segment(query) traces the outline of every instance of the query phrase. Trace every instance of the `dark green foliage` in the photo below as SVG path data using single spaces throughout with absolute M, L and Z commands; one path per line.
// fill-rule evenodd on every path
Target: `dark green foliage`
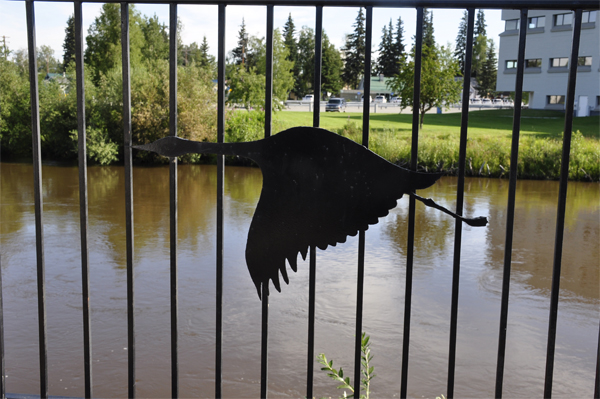
M 460 71 L 460 76 L 464 76 L 465 67 L 466 47 L 467 43 L 468 23 L 468 13 L 465 9 L 463 16 L 459 25 L 459 30 L 456 38 L 454 56 L 458 63 Z
M 144 37 L 143 45 L 141 49 L 143 59 L 152 62 L 160 60 L 169 60 L 169 34 L 168 27 L 164 24 L 160 23 L 157 16 L 155 15 L 150 18 L 145 18 L 141 26 Z
M 496 95 L 497 61 L 494 46 L 494 42 L 490 39 L 488 42 L 487 54 L 485 60 L 482 65 L 481 70 L 478 76 L 478 84 L 477 89 L 481 97 L 492 98 Z
M 243 18 L 242 24 L 238 33 L 238 46 L 231 51 L 232 57 L 232 63 L 236 65 L 244 65 L 248 72 L 251 65 L 251 61 L 252 55 L 249 48 L 249 36 L 246 30 L 245 20 Z
M 433 12 L 426 8 L 424 8 L 423 21 L 423 47 L 427 46 L 427 47 L 431 48 L 435 48 L 435 42 L 433 20 Z
M 485 19 L 485 15 L 483 10 L 479 9 L 477 13 L 475 22 L 474 31 L 474 35 L 477 36 L 481 35 L 486 36 L 487 36 L 486 24 Z
M 377 74 L 382 74 L 389 77 L 394 76 L 398 71 L 397 64 L 399 59 L 397 58 L 393 39 L 393 28 L 392 21 L 390 18 L 389 26 L 384 26 L 382 30 L 382 38 L 379 47 L 379 55 L 377 61 Z
M 400 61 L 405 55 L 404 35 L 403 20 L 402 22 L 401 17 L 398 17 L 398 20 L 396 24 L 396 29 L 393 46 L 394 50 L 395 64 L 395 71 L 393 74 L 389 75 L 390 77 L 395 75 L 399 72 L 400 68 Z
M 365 62 L 365 39 L 366 35 L 365 28 L 365 18 L 362 7 L 361 7 L 355 20 L 354 27 L 354 32 L 346 37 L 346 42 L 343 51 L 345 55 L 345 62 L 342 77 L 343 82 L 352 89 L 357 88 L 361 78 L 364 74 Z
M 107 73 L 108 71 L 121 65 L 121 25 L 120 4 L 114 3 L 107 3 L 102 6 L 102 12 L 94 21 L 90 27 L 86 39 L 87 46 L 84 57 L 86 66 L 93 69 L 93 81 L 96 85 L 100 80 L 100 76 Z M 144 37 L 141 27 L 141 16 L 134 6 L 130 4 L 129 8 L 130 62 L 132 67 L 138 65 L 142 58 L 142 52 Z
M 298 48 L 298 59 L 296 65 L 299 74 L 294 77 L 296 78 L 294 90 L 299 97 L 303 97 L 307 94 L 313 93 L 314 75 L 315 43 L 314 29 L 304 26 L 299 33 Z
M 322 65 L 321 88 L 324 94 L 330 93 L 335 96 L 339 94 L 343 86 L 341 75 L 343 67 L 343 63 L 340 52 L 335 47 L 329 40 L 327 34 L 323 31 L 322 56 Z
M 292 91 L 298 95 L 299 82 L 300 83 L 301 72 L 299 60 L 299 51 L 298 44 L 296 38 L 295 26 L 292 19 L 291 12 L 285 24 L 282 32 L 284 41 L 284 45 L 287 51 L 288 51 L 287 60 L 293 62 L 292 72 L 294 77 L 294 87 Z
M 75 33 L 74 18 L 72 14 L 67 21 L 67 26 L 65 29 L 65 37 L 63 45 L 63 51 L 64 49 L 63 58 L 63 70 L 67 70 L 68 67 L 71 62 L 75 63 L 75 54 L 76 48 L 75 37 Z

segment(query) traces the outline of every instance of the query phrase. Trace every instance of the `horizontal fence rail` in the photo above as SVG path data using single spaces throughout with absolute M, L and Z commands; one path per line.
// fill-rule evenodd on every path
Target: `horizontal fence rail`
M 512 0 L 407 1 L 385 0 L 260 0 L 196 1 L 170 2 L 169 134 L 177 137 L 177 42 L 176 37 L 178 5 L 197 4 L 218 4 L 217 109 L 217 142 L 225 143 L 225 27 L 227 5 L 266 5 L 266 40 L 265 139 L 272 134 L 273 64 L 273 16 L 275 6 L 307 6 L 316 9 L 313 126 L 320 127 L 323 7 L 366 7 L 366 48 L 371 48 L 373 7 L 416 8 L 414 103 L 419 103 L 421 79 L 421 57 L 423 41 L 423 8 L 462 8 L 468 11 L 465 75 L 471 75 L 475 9 L 520 9 L 520 31 L 515 93 L 506 230 L 495 386 L 495 397 L 502 398 L 508 315 L 520 127 L 528 9 L 575 9 L 575 14 L 568 83 L 554 254 L 551 301 L 549 305 L 549 315 L 544 398 L 552 395 L 553 371 L 567 188 L 582 10 L 598 10 L 598 1 Z M 37 275 L 40 398 L 48 398 L 48 376 L 43 206 L 41 168 L 40 134 L 34 1 L 26 0 L 34 174 Z M 135 330 L 134 276 L 134 241 L 132 144 L 131 95 L 129 32 L 129 3 L 121 2 L 121 32 L 123 88 L 123 124 L 125 159 L 125 200 L 126 234 L 128 397 L 133 398 L 136 394 L 136 335 L 144 333 Z M 78 105 L 79 185 L 81 247 L 83 342 L 85 397 L 92 397 L 92 337 L 90 324 L 88 230 L 85 105 L 82 16 L 82 1 L 74 1 L 74 12 L 76 48 L 76 76 Z M 215 398 L 223 397 L 223 292 L 224 156 L 217 157 L 215 345 Z M 171 397 L 179 397 L 178 323 L 177 206 L 177 158 L 171 158 L 169 164 L 170 188 L 170 253 Z M 413 262 L 415 231 L 415 200 L 411 196 L 409 206 L 402 358 L 398 390 L 401 398 L 407 397 L 411 324 Z M 447 385 L 447 398 L 453 398 L 456 361 L 462 222 L 457 220 L 455 226 Z M 366 231 L 360 231 L 358 244 L 354 363 L 354 398 L 360 398 L 361 341 L 363 316 L 363 299 Z M 306 397 L 313 397 L 316 277 L 317 258 L 315 246 L 309 252 L 308 332 Z M 463 214 L 467 142 L 468 138 L 469 82 L 465 78 L 462 99 L 456 214 Z M 269 305 L 268 286 L 262 284 L 260 397 L 268 397 L 268 349 Z M 418 164 L 419 130 L 419 110 L 415 107 L 412 117 L 412 140 L 410 169 L 416 172 Z M 10 396 L 5 391 L 4 324 L 2 306 L 3 295 L 0 289 L 0 364 L 2 375 L 0 393 L 2 397 Z M 371 108 L 366 94 L 363 100 L 362 146 L 369 147 L 369 123 Z M 365 76 L 370 75 L 371 51 L 365 53 Z M 599 370 L 597 366 L 594 396 L 598 398 Z M 370 92 L 370 79 L 365 79 L 364 93 Z M 600 339 L 596 364 L 600 364 Z M 138 3 L 164 3 L 147 0 Z

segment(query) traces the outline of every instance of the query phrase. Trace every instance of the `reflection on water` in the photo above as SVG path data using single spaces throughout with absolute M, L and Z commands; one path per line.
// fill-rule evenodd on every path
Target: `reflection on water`
M 465 215 L 489 215 L 488 228 L 463 228 L 463 235 L 455 396 L 459 397 L 493 397 L 504 248 L 508 183 L 500 179 L 469 179 L 466 186 Z M 517 194 L 504 391 L 507 397 L 542 396 L 558 182 L 520 181 Z M 214 367 L 216 172 L 215 166 L 179 166 L 179 327 L 181 397 L 214 397 Z M 89 167 L 88 182 L 94 396 L 121 397 L 126 393 L 127 368 L 124 181 L 121 167 Z M 561 282 L 554 392 L 556 397 L 590 397 L 593 387 L 598 328 L 600 235 L 599 184 L 570 183 Z M 83 396 L 80 247 L 77 168 L 43 166 L 43 175 L 50 395 Z M 168 167 L 134 168 L 135 273 L 137 389 L 140 397 L 170 397 L 169 312 L 169 220 Z M 3 163 L 1 171 L 1 245 L 6 347 L 7 392 L 38 393 L 37 314 L 32 165 Z M 225 192 L 224 349 L 224 397 L 257 397 L 260 383 L 260 304 L 245 265 L 244 252 L 247 230 L 260 193 L 262 178 L 259 169 L 227 167 Z M 446 383 L 454 230 L 454 221 L 444 214 L 417 204 L 409 392 L 412 397 L 434 397 L 445 392 Z M 390 215 L 368 230 L 365 281 L 364 330 L 371 335 L 376 375 L 372 386 L 375 397 L 398 397 L 402 334 L 408 202 L 404 197 Z M 324 352 L 351 375 L 353 360 L 357 238 L 349 238 L 348 242 L 317 253 L 316 353 Z M 303 397 L 306 388 L 307 262 L 300 262 L 297 273 L 290 273 L 290 285 L 270 297 L 269 386 L 272 397 Z M 446 178 L 422 193 L 447 207 L 455 207 L 456 179 Z M 317 371 L 314 392 L 319 396 L 337 396 L 334 383 Z

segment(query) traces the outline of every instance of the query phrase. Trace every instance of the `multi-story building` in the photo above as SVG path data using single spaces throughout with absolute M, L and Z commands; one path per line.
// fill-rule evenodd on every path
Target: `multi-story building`
M 530 10 L 528 15 L 523 92 L 529 92 L 529 108 L 564 110 L 567 91 L 568 65 L 572 41 L 573 12 L 568 10 Z M 575 102 L 576 115 L 581 116 L 596 114 L 600 111 L 600 33 L 597 18 L 598 11 L 584 11 L 583 16 L 578 63 Z M 516 10 L 503 10 L 501 19 L 505 21 L 505 30 L 500 36 L 497 83 L 497 90 L 503 92 L 515 91 L 520 12 Z

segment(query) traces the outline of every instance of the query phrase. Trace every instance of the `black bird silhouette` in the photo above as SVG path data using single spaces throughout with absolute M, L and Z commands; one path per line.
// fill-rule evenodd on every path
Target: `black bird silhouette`
M 473 226 L 484 226 L 488 223 L 485 217 L 470 219 L 464 218 L 438 205 L 430 199 L 421 198 L 415 194 L 415 190 L 427 188 L 437 181 L 442 174 L 414 172 L 391 163 L 364 147 L 351 140 L 323 129 L 308 127 L 295 127 L 259 141 L 236 143 L 220 143 L 196 142 L 170 136 L 145 145 L 133 146 L 137 149 L 152 151 L 164 156 L 175 157 L 190 153 L 207 153 L 223 155 L 236 155 L 251 159 L 259 165 L 263 175 L 263 185 L 259 201 L 249 229 L 246 251 L 246 263 L 260 298 L 261 285 L 265 284 L 268 292 L 269 279 L 280 292 L 279 272 L 285 282 L 289 284 L 286 268 L 286 258 L 293 271 L 297 272 L 297 256 L 299 252 L 305 260 L 309 246 L 315 246 L 323 250 L 330 246 L 345 242 L 348 235 L 352 236 L 378 222 L 378 218 L 386 216 L 404 194 L 408 194 L 430 206 L 440 210 Z

